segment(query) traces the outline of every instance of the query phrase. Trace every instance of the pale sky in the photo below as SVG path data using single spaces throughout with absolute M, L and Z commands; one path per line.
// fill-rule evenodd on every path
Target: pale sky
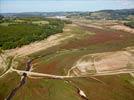
M 5 13 L 22 12 L 50 12 L 67 11 L 92 11 L 108 9 L 125 9 L 134 8 L 134 0 L 0 0 L 0 13 Z

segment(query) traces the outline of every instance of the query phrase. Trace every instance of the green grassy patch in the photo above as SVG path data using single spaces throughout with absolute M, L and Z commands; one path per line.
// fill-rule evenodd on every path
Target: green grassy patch
M 18 74 L 14 73 L 9 73 L 6 75 L 2 77 L 4 78 L 0 78 L 0 100 L 4 100 L 9 94 L 12 90 L 13 89 L 17 86 L 16 85 L 20 84 L 19 83 L 20 77 L 19 78 Z
M 47 21 L 32 21 L 32 24 L 42 25 L 49 24 L 49 22 Z
M 97 99 L 102 100 L 133 100 L 134 96 L 134 85 L 133 85 L 129 82 L 127 81 L 131 81 L 134 80 L 130 75 L 126 74 L 119 74 L 121 75 L 105 76 L 101 76 L 95 77 L 101 81 L 94 80 L 96 79 L 88 78 L 80 78 L 72 79 L 72 81 L 76 86 L 81 88 L 83 90 L 90 100 L 99 100 Z
M 73 87 L 65 82 L 64 80 L 60 80 L 46 79 L 41 79 L 31 80 L 32 79 L 28 80 L 26 85 L 20 90 L 19 90 L 17 94 L 14 98 L 14 100 L 19 100 L 17 99 L 22 100 L 60 100 L 58 99 L 62 100 L 66 100 L 64 99 L 71 100 L 81 100 L 79 96 L 77 94 L 77 90 Z

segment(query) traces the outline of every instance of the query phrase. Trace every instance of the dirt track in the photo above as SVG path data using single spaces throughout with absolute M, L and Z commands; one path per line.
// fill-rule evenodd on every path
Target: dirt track
M 73 78 L 85 77 L 96 76 L 101 76 L 104 75 L 102 76 L 113 75 L 120 74 L 129 73 L 133 73 L 134 71 L 134 70 L 124 70 L 110 71 L 99 73 L 89 75 L 85 76 L 61 76 L 48 74 L 33 72 L 26 71 L 20 70 L 12 69 L 12 71 L 16 72 L 21 75 L 21 74 L 25 73 L 29 76 L 36 77 L 40 77 L 49 78 L 60 79 Z

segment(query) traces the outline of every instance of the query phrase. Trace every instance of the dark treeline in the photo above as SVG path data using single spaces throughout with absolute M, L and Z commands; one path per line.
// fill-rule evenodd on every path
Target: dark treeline
M 125 23 L 123 24 L 129 27 L 134 28 L 134 21 L 132 21 L 130 22 Z
M 63 32 L 64 24 L 68 24 L 72 22 L 68 21 L 64 21 L 59 19 L 52 19 L 46 18 L 48 19 L 42 19 L 49 22 L 49 24 L 43 25 L 42 26 L 33 24 L 31 23 L 20 23 L 10 24 L 7 26 L 0 25 L 0 47 L 3 49 L 10 49 L 18 47 L 22 47 L 20 46 L 25 45 L 35 41 L 41 40 L 48 37 L 49 36 L 54 34 Z
M 0 15 L 0 23 L 4 22 L 3 21 L 4 16 Z

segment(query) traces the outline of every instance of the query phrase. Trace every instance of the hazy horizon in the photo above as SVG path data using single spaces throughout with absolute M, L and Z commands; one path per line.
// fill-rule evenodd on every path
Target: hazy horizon
M 12 14 L 12 13 L 56 13 L 57 12 L 58 13 L 58 12 L 83 12 L 84 13 L 84 12 L 94 12 L 94 11 L 49 11 L 47 12 L 47 11 L 33 11 L 33 12 L 31 11 L 30 12 L 0 12 L 1 14 L 6 14 L 7 13 L 8 14 L 8 13 L 11 13 Z M 101 10 L 95 10 L 95 11 L 101 11 L 101 10 L 124 10 L 124 9 L 101 9 Z M 127 8 L 127 9 L 134 9 L 134 8 Z M 126 10 L 126 9 L 125 10 Z
M 134 0 L 1 0 L 0 3 L 0 13 L 13 13 L 30 12 L 66 12 L 79 11 L 83 12 L 90 11 L 107 10 L 125 9 L 129 9 L 134 8 Z

